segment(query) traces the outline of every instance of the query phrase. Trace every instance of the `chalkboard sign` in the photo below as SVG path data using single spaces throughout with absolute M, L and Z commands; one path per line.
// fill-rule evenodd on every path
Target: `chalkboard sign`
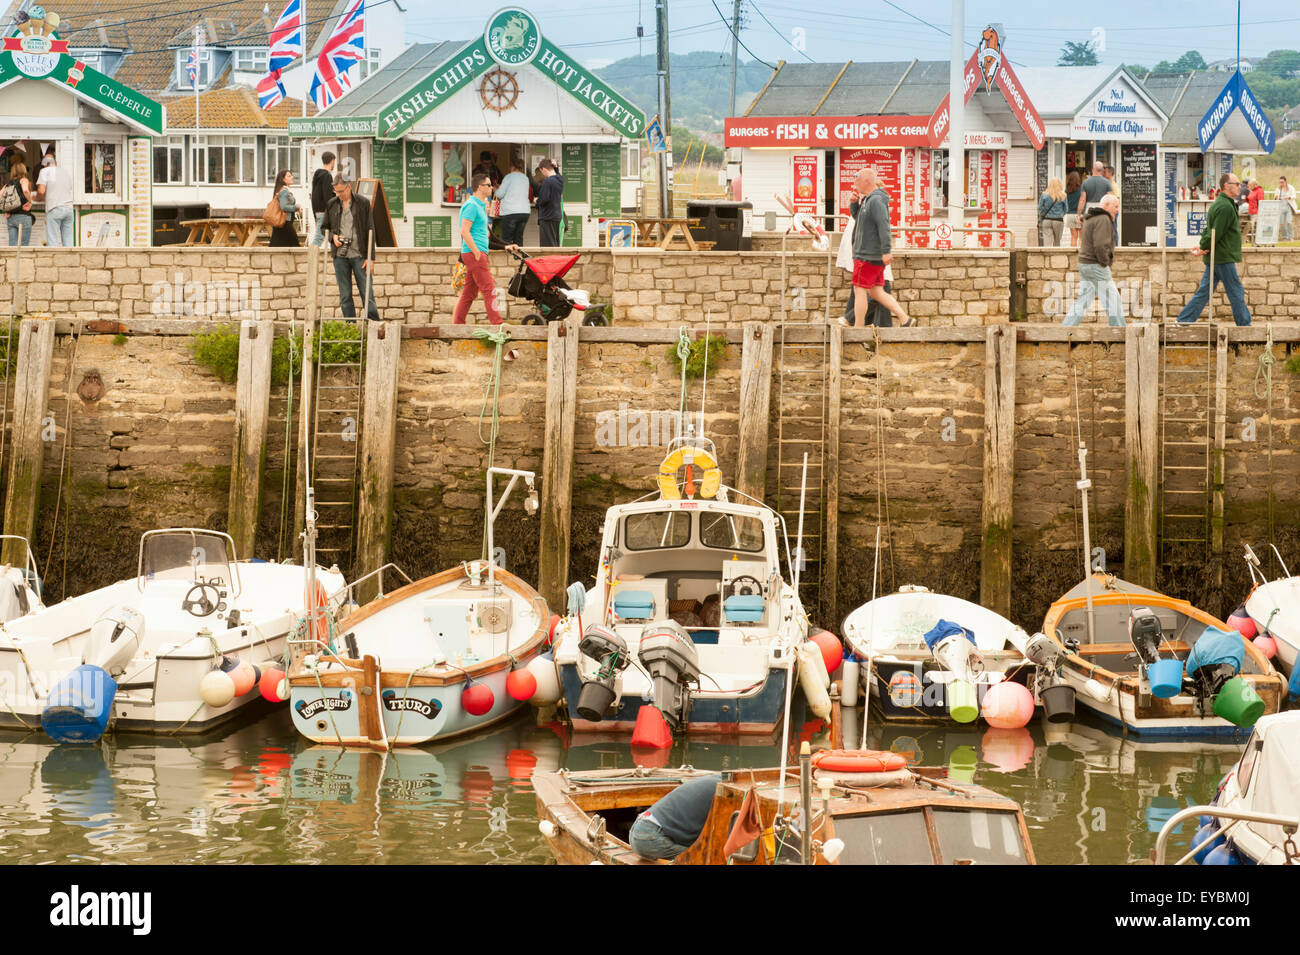
M 368 200 L 371 206 L 376 247 L 394 248 L 397 244 L 382 182 L 374 178 L 358 178 L 355 188 L 356 194 Z
M 621 214 L 621 150 L 619 144 L 593 144 L 591 148 L 591 214 L 596 217 L 613 217 Z
M 1048 161 L 1047 148 L 1036 150 L 1035 157 L 1035 162 L 1037 197 L 1042 197 L 1040 196 L 1047 191 L 1049 179 L 1048 170 Z
M 416 216 L 414 220 L 414 246 L 419 247 L 452 247 L 452 218 L 448 216 Z
M 1257 246 L 1272 246 L 1277 244 L 1284 217 L 1290 214 L 1290 206 L 1287 200 L 1263 200 L 1258 203 L 1258 214 L 1256 218 L 1253 244 Z
M 372 169 L 375 177 L 383 182 L 389 211 L 392 216 L 401 217 L 404 213 L 404 176 L 403 143 L 374 141 L 372 151 Z
M 406 181 L 406 201 L 413 203 L 431 203 L 433 199 L 433 177 L 432 162 L 433 144 L 417 140 L 405 140 Z
M 564 179 L 562 200 L 566 203 L 588 203 L 588 178 L 587 159 L 588 147 L 586 143 L 564 144 L 561 153 L 561 166 L 560 171 Z
M 578 247 L 582 246 L 583 230 L 583 217 L 570 215 L 566 213 L 563 222 L 563 230 L 560 243 L 562 247 Z
M 1121 144 L 1121 246 L 1155 246 L 1154 238 L 1149 238 L 1148 230 L 1154 230 L 1158 223 L 1157 164 L 1157 146 L 1151 143 Z
M 1177 167 L 1176 154 L 1166 153 L 1163 157 L 1163 176 L 1164 230 L 1164 243 L 1166 247 L 1175 247 L 1177 243 L 1177 227 L 1176 204 L 1177 190 L 1176 181 Z

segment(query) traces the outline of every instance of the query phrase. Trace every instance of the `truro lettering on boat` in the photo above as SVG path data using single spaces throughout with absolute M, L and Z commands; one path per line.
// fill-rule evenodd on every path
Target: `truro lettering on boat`
M 430 719 L 434 718 L 441 710 L 441 704 L 435 700 L 431 702 L 414 697 L 398 697 L 391 689 L 383 692 L 384 707 L 390 711 L 413 712 Z
M 148 935 L 151 930 L 151 892 L 81 892 L 78 885 L 73 884 L 68 892 L 56 892 L 51 897 L 50 924 L 54 926 L 130 926 L 134 935 Z

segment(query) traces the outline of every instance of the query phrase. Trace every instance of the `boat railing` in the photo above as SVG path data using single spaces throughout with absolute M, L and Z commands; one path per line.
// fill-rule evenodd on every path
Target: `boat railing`
M 389 562 L 353 581 L 346 583 L 328 596 L 328 603 L 339 608 L 341 614 L 344 609 L 359 606 L 355 598 L 355 589 L 361 584 L 373 578 L 377 580 L 377 591 L 375 599 L 383 598 L 386 594 L 383 575 L 385 571 L 395 572 L 407 584 L 413 583 L 412 579 L 395 563 Z
M 1213 806 L 1194 806 L 1177 812 L 1166 821 L 1158 834 L 1153 855 L 1153 864 L 1164 865 L 1168 838 L 1181 823 L 1190 818 L 1208 815 L 1217 818 L 1224 818 L 1234 820 L 1218 834 L 1225 835 L 1239 822 L 1256 822 L 1280 826 L 1292 838 L 1300 828 L 1300 817 Z M 1172 865 L 1186 865 L 1203 847 L 1198 845 Z
M 1245 544 L 1244 558 L 1252 579 L 1252 585 L 1256 586 L 1268 583 L 1267 577 L 1264 573 L 1258 558 L 1249 544 Z M 1276 546 L 1270 542 L 1269 546 L 1283 572 L 1283 579 L 1291 578 L 1290 573 Z

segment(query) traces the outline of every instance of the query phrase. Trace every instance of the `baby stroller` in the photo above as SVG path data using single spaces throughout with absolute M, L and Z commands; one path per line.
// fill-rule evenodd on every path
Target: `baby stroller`
M 579 254 L 532 257 L 521 250 L 511 250 L 510 254 L 519 261 L 519 268 L 509 282 L 508 289 L 511 296 L 528 300 L 536 305 L 536 311 L 527 315 L 521 322 L 525 325 L 541 325 L 545 322 L 564 320 L 576 309 L 585 313 L 582 322 L 583 326 L 608 326 L 609 320 L 605 305 L 591 305 L 587 292 L 579 289 L 571 289 L 562 278 L 579 259 Z

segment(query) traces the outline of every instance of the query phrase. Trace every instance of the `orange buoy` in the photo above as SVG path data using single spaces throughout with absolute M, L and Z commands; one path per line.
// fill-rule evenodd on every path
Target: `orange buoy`
M 842 658 L 842 646 L 838 638 L 830 632 L 823 629 L 817 629 L 809 633 L 809 639 L 817 645 L 821 653 L 829 675 L 841 666 Z
M 536 677 L 527 669 L 514 669 L 507 675 L 505 683 L 507 693 L 516 701 L 527 701 L 536 693 L 538 685 Z
M 252 665 L 246 661 L 241 660 L 238 664 L 229 674 L 234 683 L 236 697 L 241 697 L 250 692 L 256 683 L 254 669 Z
M 652 704 L 643 704 L 639 709 L 631 741 L 631 746 L 658 749 L 666 749 L 672 746 L 672 733 L 661 711 Z
M 813 767 L 832 772 L 855 773 L 888 772 L 904 769 L 907 764 L 906 758 L 897 753 L 885 751 L 861 750 L 823 750 L 813 754 L 811 762 Z
M 286 675 L 284 671 L 275 667 L 268 667 L 266 671 L 262 673 L 259 683 L 259 690 L 264 699 L 274 703 L 284 702 L 285 697 L 280 694 L 280 684 Z
M 495 701 L 493 691 L 484 682 L 472 682 L 467 684 L 461 695 L 461 703 L 466 712 L 473 716 L 483 716 L 491 710 Z

